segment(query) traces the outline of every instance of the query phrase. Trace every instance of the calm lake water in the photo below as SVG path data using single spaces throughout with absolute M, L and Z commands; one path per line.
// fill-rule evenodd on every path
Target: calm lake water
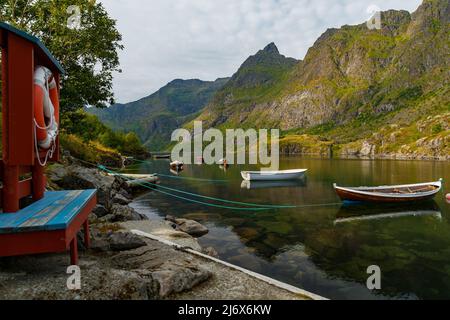
M 440 193 L 434 201 L 408 206 L 362 205 L 341 205 L 332 187 L 333 182 L 347 186 L 398 184 L 436 181 L 440 178 L 446 179 L 444 192 L 450 192 L 450 163 L 426 161 L 344 160 L 315 159 L 300 157 L 286 157 L 281 159 L 281 169 L 308 168 L 307 178 L 303 181 L 273 184 L 274 183 L 243 184 L 239 171 L 258 168 L 250 166 L 232 166 L 226 172 L 217 166 L 195 165 L 189 166 L 179 175 L 186 178 L 224 180 L 212 182 L 162 177 L 161 184 L 204 195 L 231 200 L 264 204 L 314 205 L 321 204 L 325 206 L 270 210 L 262 212 L 247 212 L 215 208 L 188 202 L 155 192 L 151 192 L 140 197 L 133 206 L 154 218 L 163 219 L 166 214 L 197 220 L 209 228 L 211 232 L 200 239 L 201 246 L 214 246 L 222 259 L 331 299 L 450 299 L 450 205 L 446 202 L 444 193 Z M 170 174 L 167 161 L 157 160 L 131 168 L 132 172 Z M 382 290 L 372 291 L 366 288 L 367 268 L 372 265 L 378 265 L 382 272 Z

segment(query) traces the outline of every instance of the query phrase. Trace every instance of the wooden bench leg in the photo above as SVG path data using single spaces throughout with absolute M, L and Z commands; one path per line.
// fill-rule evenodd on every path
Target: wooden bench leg
M 90 233 L 89 224 L 88 220 L 86 220 L 83 225 L 84 233 L 84 243 L 86 248 L 88 249 L 90 246 Z
M 78 248 L 77 244 L 78 244 L 76 235 L 72 240 L 70 244 L 70 249 L 71 265 L 78 265 Z

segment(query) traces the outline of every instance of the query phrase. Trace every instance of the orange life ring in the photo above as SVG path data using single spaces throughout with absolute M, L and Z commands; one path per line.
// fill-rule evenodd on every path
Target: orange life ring
M 38 146 L 42 149 L 48 150 L 53 145 L 58 134 L 59 112 L 59 102 L 58 89 L 54 78 L 50 70 L 42 66 L 38 66 L 35 70 L 34 79 L 34 88 L 35 92 L 34 99 L 34 114 L 36 130 L 36 137 Z

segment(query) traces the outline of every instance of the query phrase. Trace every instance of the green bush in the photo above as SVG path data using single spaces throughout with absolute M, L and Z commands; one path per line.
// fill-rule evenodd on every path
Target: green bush
M 130 156 L 147 153 L 145 149 L 142 145 L 138 137 L 135 133 L 128 133 L 116 132 L 111 129 L 99 121 L 96 115 L 89 114 L 84 111 L 76 111 L 63 114 L 61 120 L 61 127 L 63 132 L 68 135 L 73 135 L 78 137 L 85 143 L 93 143 L 95 142 L 109 148 Z

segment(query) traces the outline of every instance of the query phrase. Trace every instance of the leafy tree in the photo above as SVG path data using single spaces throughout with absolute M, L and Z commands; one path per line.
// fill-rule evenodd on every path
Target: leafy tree
M 116 71 L 120 72 L 119 65 L 118 51 L 122 49 L 121 40 L 121 35 L 116 28 L 116 21 L 111 19 L 102 4 L 92 0 L 0 0 L 0 21 L 6 22 L 34 35 L 41 39 L 46 46 L 61 63 L 67 72 L 62 78 L 61 99 L 62 112 L 72 111 L 89 105 L 97 107 L 104 107 L 108 104 L 114 104 L 114 97 L 112 89 L 112 74 Z M 81 21 L 80 28 L 72 29 L 68 27 L 68 20 L 76 11 L 68 12 L 68 8 L 74 5 L 80 7 Z

